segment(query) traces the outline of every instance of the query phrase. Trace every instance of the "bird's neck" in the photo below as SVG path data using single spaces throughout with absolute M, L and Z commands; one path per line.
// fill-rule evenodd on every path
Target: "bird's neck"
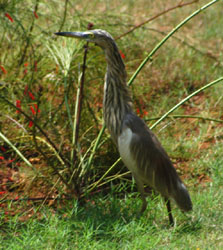
M 118 138 L 122 131 L 123 120 L 126 115 L 127 114 L 132 112 L 132 101 L 130 96 L 128 90 L 126 83 L 126 73 L 125 66 L 123 62 L 119 52 L 117 46 L 110 48 L 107 52 L 105 49 L 105 53 L 107 62 L 107 70 L 105 78 L 104 93 L 103 107 L 105 124 L 110 132 L 112 137 L 116 143 Z

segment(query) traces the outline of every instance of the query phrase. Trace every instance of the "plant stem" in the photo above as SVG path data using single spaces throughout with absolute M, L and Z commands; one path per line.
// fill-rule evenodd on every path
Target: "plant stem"
M 69 105 L 68 100 L 69 99 L 68 96 L 68 91 L 69 93 L 68 89 L 70 88 L 67 88 L 67 74 L 64 79 L 64 86 L 65 92 L 64 96 L 65 104 L 68 116 L 68 118 L 71 128 L 73 128 L 72 119 L 72 118 Z
M 75 157 L 75 148 L 77 145 L 79 135 L 79 131 L 81 116 L 82 106 L 84 95 L 83 91 L 84 89 L 85 74 L 86 66 L 87 55 L 88 47 L 88 42 L 85 46 L 85 49 L 83 61 L 83 68 L 81 76 L 80 85 L 78 83 L 78 88 L 76 102 L 75 110 L 74 123 L 73 135 L 72 142 L 71 159 L 72 165 Z
M 85 73 L 86 67 L 86 63 L 88 48 L 88 42 L 85 46 L 85 49 L 83 61 L 83 72 L 82 72 L 80 88 L 79 97 L 78 107 L 77 120 L 75 126 L 76 126 L 75 129 L 76 129 L 75 136 L 74 144 L 76 144 L 78 140 L 79 134 L 79 130 L 81 115 L 83 101 L 84 95 L 83 91 L 84 89 Z
M 152 129 L 156 126 L 163 120 L 171 113 L 179 107 L 184 103 L 197 94 L 206 89 L 216 84 L 221 81 L 223 81 L 223 77 L 221 77 L 216 80 L 211 82 L 206 85 L 195 91 L 191 94 L 182 100 L 176 105 L 167 112 L 159 119 L 152 125 L 150 129 Z
M 149 60 L 152 60 L 152 57 L 165 42 L 177 31 L 191 19 L 212 5 L 218 2 L 220 0 L 214 0 L 210 2 L 197 10 L 185 19 L 179 24 L 170 32 L 162 39 L 148 55 L 143 61 L 130 79 L 128 83 L 129 87 L 131 85 L 139 73 L 145 65 Z
M 63 162 L 63 165 L 69 164 L 67 165 L 70 166 L 70 162 L 65 158 L 63 156 L 60 152 L 56 145 L 54 143 L 50 138 L 48 135 L 37 122 L 28 115 L 20 108 L 16 107 L 14 104 L 9 101 L 3 96 L 0 95 L 0 98 L 12 107 L 16 109 L 17 111 L 18 109 L 20 113 L 25 116 L 28 120 L 33 122 L 34 126 L 36 126 L 49 143 L 55 150 L 55 151 L 59 153 L 58 154 Z
M 164 118 L 172 118 L 170 119 L 177 118 L 189 118 L 198 119 L 210 121 L 216 122 L 223 123 L 223 120 L 219 119 L 217 119 L 206 117 L 194 115 L 179 115 L 175 114 L 177 115 L 171 115 L 171 116 L 169 115 Z M 146 121 L 158 120 L 162 117 L 152 117 L 150 118 L 143 119 Z
M 0 131 L 0 136 L 3 140 L 4 141 L 16 152 L 27 165 L 33 169 L 35 168 L 32 166 L 32 165 L 20 151 L 13 145 L 7 137 L 5 137 Z
M 67 8 L 68 0 L 65 0 L 65 4 L 63 17 L 62 22 L 59 29 L 59 31 L 60 33 L 64 25 L 66 19 L 67 13 Z
M 136 29 L 141 27 L 142 26 L 163 15 L 173 10 L 178 8 L 182 8 L 184 6 L 190 5 L 199 1 L 200 0 L 195 0 L 190 2 L 184 3 L 180 2 L 178 5 L 171 7 L 159 13 L 143 22 L 135 26 L 126 32 L 115 38 L 115 40 L 117 40 L 127 35 L 132 32 Z

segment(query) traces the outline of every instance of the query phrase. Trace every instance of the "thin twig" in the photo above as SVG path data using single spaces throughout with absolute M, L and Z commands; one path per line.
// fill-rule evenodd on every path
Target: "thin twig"
M 151 21 L 175 9 L 180 8 L 184 6 L 190 5 L 199 1 L 200 0 L 195 0 L 190 2 L 184 3 L 180 3 L 177 5 L 169 8 L 157 14 L 143 22 L 135 26 L 128 31 L 115 38 L 115 40 L 117 40 L 123 37 L 132 32 L 136 29 L 137 29 Z
M 79 134 L 79 129 L 81 116 L 82 106 L 84 95 L 83 90 L 84 90 L 85 72 L 86 68 L 86 64 L 88 48 L 88 41 L 84 47 L 84 53 L 83 62 L 81 79 L 79 89 L 78 95 L 77 112 L 75 115 L 75 119 L 73 139 L 73 147 L 77 145 Z M 93 23 L 88 23 L 88 30 L 89 30 L 93 27 Z M 71 160 L 73 160 L 74 155 L 73 151 L 71 155 Z
M 32 22 L 32 23 L 28 32 L 28 35 L 26 39 L 26 44 L 20 60 L 19 65 L 20 66 L 24 61 L 26 54 L 28 48 L 30 43 L 31 34 L 34 27 L 35 19 L 36 19 L 34 15 Z M 39 3 L 39 0 L 36 0 L 36 2 L 35 6 L 34 11 L 37 12 Z
M 190 44 L 184 40 L 174 35 L 173 34 L 172 38 L 177 40 L 190 48 L 204 56 L 206 56 L 214 60 L 219 64 L 220 63 L 217 57 L 210 53 L 209 52 L 205 52 L 197 48 L 193 45 Z M 167 34 L 166 32 L 160 31 L 156 29 L 152 28 L 148 28 L 148 30 L 150 30 L 164 35 L 168 35 Z
M 80 88 L 79 99 L 78 106 L 78 110 L 75 130 L 75 136 L 74 145 L 76 145 L 78 140 L 79 134 L 79 129 L 81 116 L 82 106 L 84 95 L 83 91 L 84 89 L 85 73 L 86 67 L 86 63 L 88 48 L 88 42 L 84 47 L 84 52 L 83 65 L 83 69 L 81 79 Z
M 0 138 L 4 141 L 9 145 L 10 145 L 10 146 L 21 158 L 27 165 L 33 169 L 34 169 L 32 165 L 24 155 L 23 157 L 23 154 L 13 145 L 5 135 L 0 132 Z
M 14 119 L 8 115 L 5 115 L 8 119 L 15 123 L 19 128 L 24 129 L 22 130 L 26 133 L 28 133 L 28 132 L 25 128 L 24 126 Z
M 0 200 L 0 203 L 13 202 L 29 201 L 37 201 L 52 200 L 71 200 L 74 198 L 72 197 L 61 198 L 45 197 L 39 197 L 37 198 L 26 198 L 10 199 L 4 199 Z
M 182 119 L 184 118 L 189 119 L 187 118 L 198 119 L 210 121 L 216 122 L 223 123 L 223 120 L 219 119 L 212 118 L 200 116 L 192 115 L 170 115 L 169 117 L 169 115 L 166 117 L 164 118 L 171 118 L 169 119 L 176 118 L 182 118 Z M 145 119 L 143 120 L 148 121 L 158 120 L 162 117 L 154 117 Z
M 195 91 L 182 100 L 167 112 L 151 126 L 150 129 L 152 129 L 156 126 L 162 121 L 171 113 L 174 111 L 183 104 L 194 96 L 201 92 L 202 91 L 220 82 L 221 81 L 223 81 L 223 77 L 221 77 L 216 80 L 215 80 L 210 83 L 209 83 Z
M 153 49 L 143 61 L 137 69 L 130 79 L 128 83 L 128 86 L 130 86 L 133 82 L 139 73 L 149 60 L 151 61 L 152 60 L 152 56 L 158 51 L 160 47 L 162 47 L 165 42 L 175 33 L 183 26 L 193 18 L 200 13 L 214 4 L 220 1 L 218 0 L 214 0 L 210 2 L 201 7 L 194 12 L 192 14 L 188 16 L 166 35 Z
M 60 153 L 56 146 L 50 139 L 48 136 L 36 122 L 36 120 L 38 112 L 39 105 L 39 101 L 38 101 L 36 114 L 34 118 L 34 120 L 31 118 L 23 111 L 19 108 L 15 106 L 15 105 L 11 103 L 6 99 L 0 96 L 2 99 L 15 108 L 20 111 L 21 115 L 22 114 L 28 119 L 33 122 L 34 126 L 33 129 L 33 133 L 32 133 L 34 144 L 38 152 L 42 153 L 41 154 L 47 162 L 54 170 L 64 184 L 69 188 L 71 188 L 71 186 L 64 178 L 59 172 L 57 167 L 56 167 L 52 164 L 51 163 L 51 159 L 48 157 L 46 155 L 41 149 L 38 145 L 36 138 L 36 128 L 35 130 L 36 126 L 44 136 L 45 136 L 47 140 L 57 153 L 60 157 L 63 162 L 64 166 L 65 164 L 65 160 L 63 157 Z M 10 145 L 20 156 L 28 165 L 32 167 L 32 165 L 17 149 L 14 145 L 10 143 Z M 3 139 L 6 141 L 6 138 Z M 3 136 L 2 134 L 1 136 Z
M 63 19 L 59 29 L 59 31 L 60 33 L 64 25 L 66 19 L 67 13 L 67 8 L 68 0 L 65 0 L 65 6 L 64 10 Z
M 21 109 L 17 107 L 12 103 L 5 98 L 6 97 L 0 96 L 1 99 L 17 110 L 26 117 L 29 121 L 33 122 L 34 126 L 36 126 L 39 130 L 45 137 L 49 143 L 55 150 L 58 154 L 62 160 L 64 165 L 66 165 L 66 162 L 69 166 L 70 165 L 70 161 L 69 163 L 67 159 L 65 159 L 56 146 L 53 142 L 49 137 L 45 131 L 39 126 L 37 122 L 28 115 Z
M 98 121 L 94 112 L 90 105 L 89 101 L 86 99 L 85 100 L 89 113 L 91 114 L 96 126 L 97 132 L 99 132 L 99 128 L 98 130 L 99 125 Z

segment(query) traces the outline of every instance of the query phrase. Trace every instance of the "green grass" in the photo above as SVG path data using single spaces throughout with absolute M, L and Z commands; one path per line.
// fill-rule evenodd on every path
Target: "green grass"
M 223 185 L 223 174 L 218 172 L 223 162 L 221 156 L 218 157 L 210 157 L 209 163 L 213 178 L 213 182 L 205 184 L 205 192 L 203 187 L 195 187 L 191 193 L 194 206 L 193 210 L 190 214 L 185 215 L 174 209 L 174 216 L 176 220 L 176 225 L 173 229 L 168 226 L 168 222 L 164 205 L 159 196 L 152 200 L 148 198 L 148 207 L 144 215 L 139 218 L 137 213 L 140 206 L 140 202 L 135 193 L 129 194 L 124 198 L 120 199 L 120 196 L 113 194 L 101 197 L 92 197 L 84 207 L 79 205 L 75 202 L 68 202 L 66 208 L 54 210 L 48 208 L 42 209 L 41 219 L 32 218 L 27 222 L 20 222 L 18 216 L 1 225 L 2 230 L 0 242 L 4 249 L 113 249 L 205 249 L 220 249 L 223 247 L 222 224 L 223 217 L 222 213 L 223 199 L 222 189 L 218 188 Z
M 194 118 L 168 118 L 161 122 L 154 130 L 170 157 L 189 190 L 193 201 L 193 212 L 184 215 L 173 204 L 173 213 L 176 224 L 174 228 L 169 228 L 165 205 L 160 197 L 154 194 L 148 197 L 148 208 L 142 217 L 137 216 L 141 203 L 130 175 L 123 175 L 127 170 L 121 162 L 101 181 L 104 185 L 96 185 L 90 194 L 84 193 L 104 175 L 119 157 L 118 153 L 107 132 L 104 133 L 93 158 L 92 164 L 86 169 L 95 141 L 102 125 L 102 102 L 104 74 L 106 69 L 104 56 L 99 47 L 91 46 L 88 52 L 82 116 L 77 147 L 77 160 L 70 170 L 63 159 L 69 161 L 73 147 L 73 128 L 74 124 L 76 95 L 80 79 L 83 56 L 83 44 L 73 40 L 53 37 L 53 33 L 58 31 L 63 23 L 62 31 L 86 30 L 89 22 L 93 23 L 95 28 L 107 29 L 115 38 L 137 24 L 169 7 L 178 4 L 171 1 L 126 0 L 122 1 L 68 1 L 64 25 L 63 18 L 65 7 L 64 2 L 54 1 L 14 1 L 1 1 L 0 8 L 0 64 L 4 69 L 0 68 L 0 95 L 15 106 L 17 100 L 21 100 L 21 108 L 27 115 L 32 117 L 46 133 L 51 142 L 40 131 L 29 126 L 28 118 L 17 112 L 14 107 L 0 97 L 0 131 L 2 135 L 0 142 L 0 165 L 0 192 L 6 192 L 0 196 L 0 249 L 154 249 L 223 249 L 222 223 L 223 191 L 223 167 L 222 153 L 223 127 L 222 123 Z M 156 120 L 150 121 L 150 117 L 160 117 L 187 96 L 208 83 L 223 76 L 222 63 L 223 59 L 222 48 L 223 31 L 222 26 L 223 18 L 220 1 L 197 16 L 184 26 L 157 51 L 151 63 L 147 63 L 130 87 L 136 111 L 152 126 Z M 209 1 L 203 0 L 191 5 L 173 10 L 116 41 L 124 56 L 129 79 L 143 60 L 162 38 L 184 19 Z M 223 82 L 216 85 L 198 94 L 175 111 L 172 115 L 198 116 L 223 120 L 222 98 Z M 39 203 L 30 201 L 2 202 L 3 198 L 49 197 L 60 198 L 73 194 L 77 187 L 81 189 L 85 204 L 79 203 L 75 199 L 48 201 Z M 58 178 L 58 173 L 69 180 L 72 174 L 78 167 L 83 170 L 81 178 L 74 178 L 71 189 Z M 31 164 L 32 168 L 25 163 L 10 145 L 4 139 L 4 135 Z M 30 109 L 34 104 L 39 105 L 40 111 L 35 119 Z M 33 15 L 34 6 L 38 6 L 37 10 L 38 18 Z M 15 22 L 11 22 L 4 14 L 9 13 Z M 28 90 L 35 96 L 34 100 L 28 95 Z M 57 151 L 52 147 L 51 141 L 57 147 Z
M 160 197 L 155 195 L 148 197 L 148 207 L 143 216 L 139 217 L 138 213 L 141 203 L 137 193 L 127 194 L 123 197 L 115 192 L 105 195 L 96 195 L 89 198 L 84 206 L 79 204 L 75 201 L 67 201 L 67 205 L 57 209 L 46 207 L 41 208 L 41 215 L 36 214 L 36 218 L 34 217 L 25 222 L 21 222 L 25 212 L 11 218 L 8 218 L 6 222 L 1 222 L 0 244 L 3 249 L 77 249 L 205 249 L 220 249 L 223 247 L 222 224 L 223 216 L 222 212 L 223 200 L 223 194 L 222 190 L 223 180 L 221 149 L 220 141 L 212 148 L 211 152 L 205 154 L 196 164 L 201 165 L 208 164 L 211 178 L 211 181 L 201 183 L 203 185 L 189 186 L 193 203 L 193 211 L 188 214 L 183 214 L 174 206 L 173 212 L 176 224 L 173 228 L 168 226 L 168 220 L 165 207 Z M 38 209 L 34 205 L 33 209 Z

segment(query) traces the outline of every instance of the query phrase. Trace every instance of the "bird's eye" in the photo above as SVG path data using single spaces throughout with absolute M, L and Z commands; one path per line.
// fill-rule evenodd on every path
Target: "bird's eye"
M 89 38 L 92 39 L 94 38 L 94 33 L 89 33 Z

